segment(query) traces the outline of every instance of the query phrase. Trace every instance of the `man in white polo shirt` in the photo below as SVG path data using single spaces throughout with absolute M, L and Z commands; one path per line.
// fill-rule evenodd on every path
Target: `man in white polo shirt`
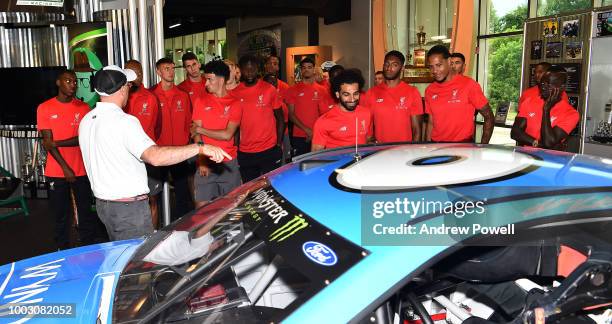
M 155 166 L 164 166 L 179 163 L 201 153 L 218 163 L 225 158 L 232 159 L 227 153 L 215 146 L 194 144 L 182 146 L 158 146 L 146 134 L 136 118 L 123 112 L 122 108 L 126 105 L 129 92 L 129 83 L 137 78 L 134 71 L 111 65 L 96 73 L 93 82 L 94 89 L 101 97 L 95 108 L 84 117 L 79 127 L 79 144 L 87 172 L 96 201 L 96 206 L 99 217 L 105 225 L 111 240 L 121 240 L 140 237 L 153 231 L 147 193 L 149 192 L 145 162 Z

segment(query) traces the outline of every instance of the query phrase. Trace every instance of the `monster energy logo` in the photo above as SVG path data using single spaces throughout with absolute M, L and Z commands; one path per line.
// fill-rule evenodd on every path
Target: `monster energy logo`
M 270 234 L 269 239 L 271 242 L 274 241 L 281 242 L 286 239 L 290 237 L 301 230 L 305 228 L 309 225 L 307 221 L 303 218 L 296 215 L 294 218 Z

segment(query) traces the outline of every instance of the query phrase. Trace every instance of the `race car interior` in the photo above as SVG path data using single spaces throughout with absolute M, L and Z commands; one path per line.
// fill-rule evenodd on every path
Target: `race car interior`
M 396 291 L 389 292 L 388 297 L 372 312 L 365 314 L 355 322 L 364 323 L 402 323 L 406 324 L 457 323 L 471 324 L 506 323 L 610 323 L 612 317 L 612 239 L 609 234 L 611 229 L 609 223 L 605 223 L 604 213 L 597 215 L 584 215 L 583 223 L 568 221 L 563 219 L 549 220 L 544 224 L 521 224 L 527 231 L 503 246 L 487 246 L 487 237 L 479 237 L 451 251 L 447 251 L 446 256 L 425 269 Z M 532 241 L 533 237 L 543 238 L 537 242 Z M 554 226 L 556 235 L 550 235 Z
M 328 267 L 323 271 L 313 270 L 316 264 L 307 260 L 305 255 L 295 253 L 306 237 L 313 237 L 313 231 L 326 232 L 304 214 L 289 219 L 288 215 L 298 214 L 290 203 L 284 200 L 265 182 L 261 182 L 219 199 L 184 218 L 169 228 L 154 234 L 136 253 L 121 275 L 115 294 L 113 310 L 113 322 L 124 323 L 177 322 L 184 323 L 210 321 L 241 323 L 278 322 L 323 288 L 326 282 L 332 281 L 363 257 L 362 249 L 329 232 L 325 240 L 333 240 L 339 256 L 335 267 Z M 286 214 L 287 220 L 260 217 L 264 209 L 260 206 L 276 203 L 277 216 Z M 320 256 L 319 247 L 313 246 L 313 258 Z

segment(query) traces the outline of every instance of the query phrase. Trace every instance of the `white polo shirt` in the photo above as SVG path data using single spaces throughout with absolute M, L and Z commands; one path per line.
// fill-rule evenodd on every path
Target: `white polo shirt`
M 144 162 L 141 159 L 141 155 L 146 149 L 156 144 L 146 134 L 137 118 L 127 114 L 118 106 L 110 103 L 98 102 L 93 110 L 86 114 L 79 125 L 79 144 L 82 154 L 84 163 L 91 185 L 94 196 L 100 199 L 113 200 L 132 197 L 148 193 L 147 174 Z

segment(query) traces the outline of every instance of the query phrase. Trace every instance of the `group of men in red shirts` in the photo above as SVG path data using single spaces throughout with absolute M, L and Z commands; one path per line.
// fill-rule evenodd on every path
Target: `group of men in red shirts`
M 364 93 L 364 80 L 360 71 L 331 65 L 329 80 L 320 78 L 314 61 L 305 57 L 299 64 L 302 80 L 291 87 L 278 78 L 280 60 L 275 56 L 268 57 L 264 65 L 264 78 L 259 79 L 259 59 L 249 55 L 239 58 L 238 67 L 223 61 L 211 61 L 205 65 L 202 72 L 197 56 L 187 52 L 182 59 L 188 78 L 176 87 L 174 83 L 174 62 L 164 57 L 156 62 L 156 71 L 161 81 L 149 90 L 142 85 L 142 67 L 138 61 L 129 60 L 125 67 L 134 71 L 138 77 L 132 83 L 125 111 L 138 118 L 145 133 L 159 145 L 178 146 L 194 141 L 213 144 L 228 152 L 232 158 L 216 163 L 201 156 L 195 161 L 162 168 L 148 167 L 153 224 L 157 225 L 157 203 L 153 198 L 161 191 L 162 181 L 170 173 L 176 190 L 174 215 L 180 216 L 192 209 L 192 194 L 197 206 L 227 193 L 240 184 L 251 180 L 278 167 L 287 156 L 289 138 L 293 155 L 337 147 L 375 142 L 475 142 L 475 113 L 480 113 L 484 119 L 481 143 L 489 143 L 493 128 L 493 113 L 479 85 L 472 79 L 463 75 L 465 58 L 461 55 L 451 54 L 445 46 L 435 46 L 427 53 L 427 62 L 435 81 L 427 87 L 423 99 L 417 89 L 401 80 L 405 59 L 399 51 L 390 51 L 385 55 L 381 82 Z M 74 188 L 79 214 L 85 214 L 82 228 L 86 243 L 95 242 L 99 224 L 86 208 L 91 195 L 76 140 L 79 121 L 88 111 L 87 106 L 74 98 L 76 79 L 74 72 L 66 71 L 57 79 L 58 95 L 39 106 L 38 123 L 49 157 L 45 173 L 56 188 L 51 200 L 57 215 L 56 237 L 59 247 L 67 245 L 66 220 L 68 187 Z M 567 76 L 562 68 L 541 62 L 536 68 L 537 85 L 524 92 L 519 103 L 519 112 L 511 133 L 519 145 L 563 149 L 565 139 L 578 123 L 578 112 L 569 105 L 564 89 Z M 242 74 L 240 80 L 235 79 L 238 71 Z M 287 132 L 288 121 L 293 128 Z

